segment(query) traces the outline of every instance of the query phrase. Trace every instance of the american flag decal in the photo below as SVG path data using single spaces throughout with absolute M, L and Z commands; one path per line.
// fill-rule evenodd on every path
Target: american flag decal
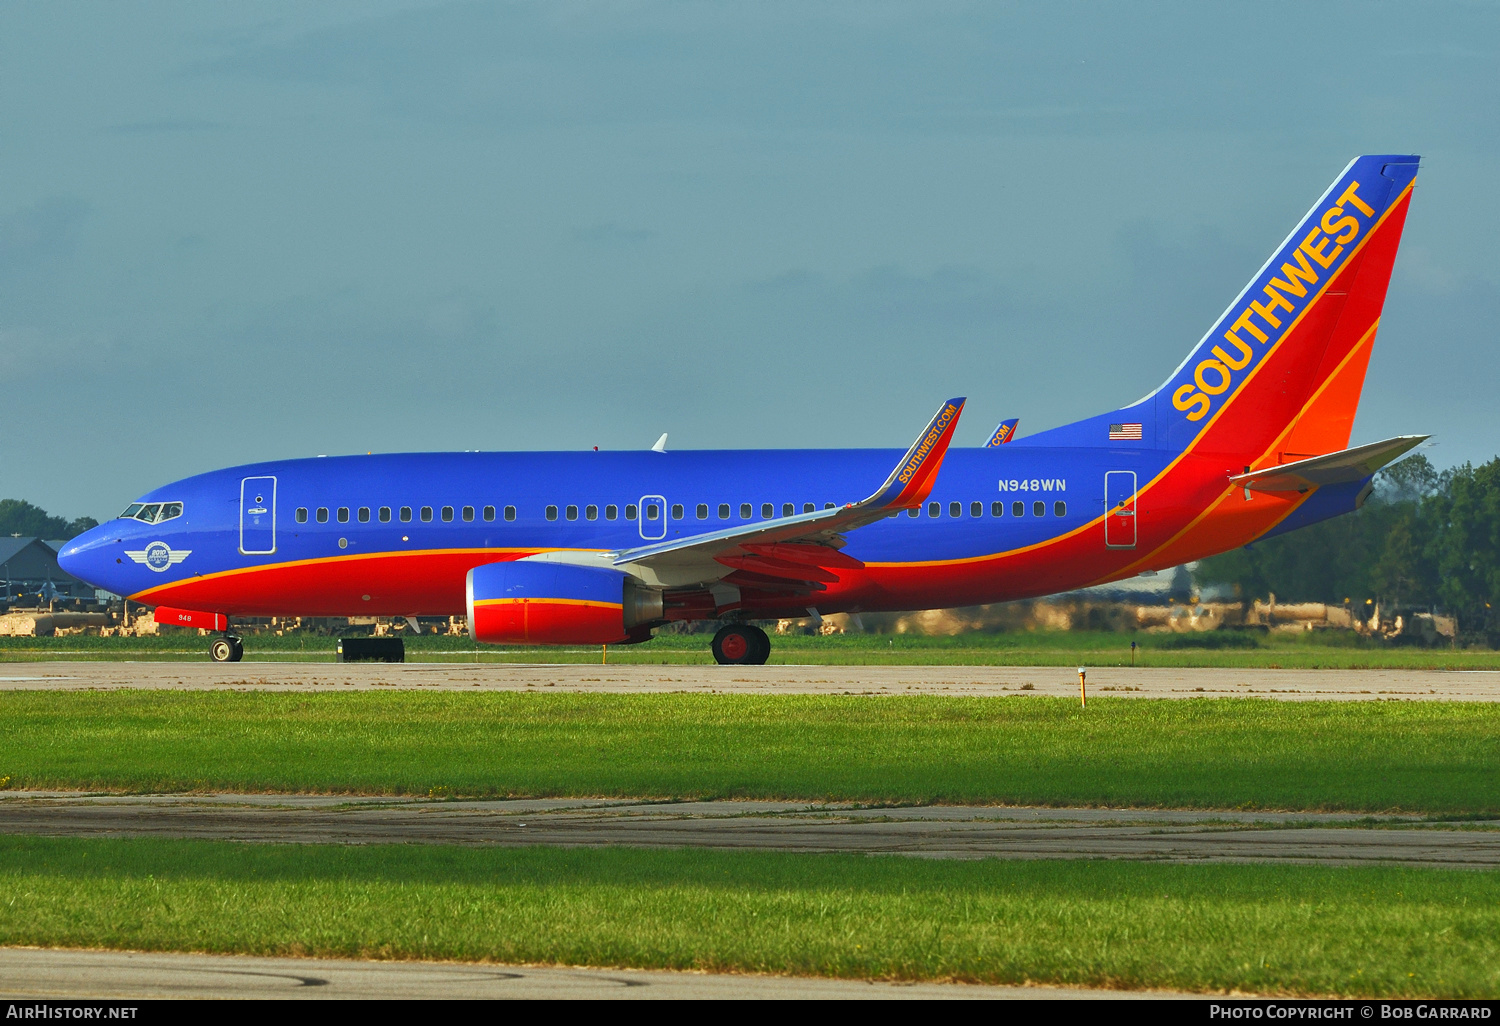
M 1109 425 L 1108 440 L 1143 440 L 1142 423 L 1126 423 Z

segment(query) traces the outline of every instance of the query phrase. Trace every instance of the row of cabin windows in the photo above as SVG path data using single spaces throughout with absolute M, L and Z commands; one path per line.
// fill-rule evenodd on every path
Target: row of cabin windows
M 659 519 L 661 512 L 656 503 L 647 503 L 644 508 L 645 520 L 652 521 Z M 985 504 L 979 500 L 968 504 L 970 517 L 981 518 L 985 515 Z M 947 515 L 952 518 L 963 518 L 964 502 L 949 502 Z M 1048 514 L 1046 501 L 1037 500 L 1032 503 L 1031 516 L 1044 517 Z M 774 519 L 777 515 L 776 504 L 765 503 L 760 506 L 761 519 Z M 933 519 L 944 516 L 942 502 L 932 502 L 927 505 L 927 515 Z M 1016 500 L 1011 503 L 1011 517 L 1027 516 L 1025 501 Z M 1005 502 L 993 500 L 990 504 L 990 516 L 997 517 L 1005 516 Z M 742 503 L 739 508 L 739 519 L 748 520 L 754 517 L 754 504 Z M 671 520 L 686 520 L 686 508 L 681 503 L 671 506 Z M 730 520 L 732 511 L 732 504 L 720 503 L 717 508 L 718 520 Z M 568 521 L 579 520 L 580 506 L 569 505 L 563 508 L 563 514 Z M 699 503 L 695 508 L 696 520 L 709 520 L 710 505 Z M 589 505 L 582 508 L 584 520 L 598 520 L 599 506 Z M 1066 501 L 1058 500 L 1052 503 L 1052 514 L 1057 517 L 1066 517 Z M 779 514 L 785 518 L 796 514 L 795 503 L 783 503 Z M 548 506 L 545 512 L 549 522 L 559 519 L 559 506 Z M 635 520 L 637 513 L 635 505 L 626 506 L 626 520 Z M 615 520 L 615 506 L 605 506 L 605 519 Z M 813 513 L 816 507 L 815 503 L 803 503 L 802 513 Z M 915 518 L 921 515 L 921 509 L 909 509 L 908 516 Z M 824 503 L 824 509 L 835 509 L 835 503 Z
M 1027 515 L 1026 501 L 1016 500 L 1010 503 L 1010 516 L 1019 518 Z M 947 515 L 952 518 L 960 518 L 964 516 L 964 503 L 955 501 L 948 504 Z M 1042 500 L 1036 500 L 1031 503 L 1031 515 L 1035 517 L 1043 517 L 1047 515 L 1047 503 Z M 975 518 L 984 517 L 984 502 L 974 501 L 969 504 L 968 516 Z M 930 502 L 927 506 L 927 515 L 932 518 L 943 517 L 943 504 L 939 502 Z M 990 503 L 990 517 L 1001 517 L 1005 515 L 1005 502 L 997 500 Z M 1057 500 L 1052 503 L 1052 514 L 1057 517 L 1065 517 L 1067 513 L 1065 501 Z M 918 517 L 921 511 L 917 509 L 909 509 L 907 513 L 909 517 Z
M 359 506 L 354 512 L 354 518 L 361 523 L 368 523 L 372 518 L 372 508 Z M 457 513 L 463 522 L 473 522 L 476 518 L 476 507 L 464 505 Z M 392 522 L 393 507 L 382 506 L 374 514 L 380 523 Z M 411 522 L 413 518 L 413 507 L 401 506 L 394 514 L 400 522 Z M 332 512 L 338 523 L 348 523 L 351 518 L 351 508 L 339 507 Z M 422 522 L 431 522 L 434 518 L 434 507 L 422 506 L 417 511 L 417 518 Z M 317 523 L 327 523 L 330 518 L 330 507 L 317 507 L 313 515 Z M 444 506 L 437 512 L 442 522 L 452 522 L 455 518 L 455 507 Z M 479 514 L 483 521 L 491 522 L 496 519 L 497 511 L 496 506 L 484 506 Z M 295 521 L 300 524 L 309 521 L 309 508 L 299 506 L 295 511 Z M 504 521 L 514 521 L 517 517 L 516 506 L 505 506 L 503 512 Z
M 591 504 L 581 507 L 583 520 L 594 521 L 600 518 L 601 507 Z M 659 504 L 647 502 L 644 507 L 645 520 L 656 521 L 662 516 Z M 952 518 L 964 517 L 964 502 L 949 502 L 947 515 Z M 473 522 L 476 518 L 475 506 L 463 506 L 457 513 L 463 522 Z M 985 512 L 983 501 L 972 501 L 967 514 L 973 518 L 982 518 Z M 577 521 L 580 516 L 580 505 L 567 505 L 562 512 L 567 521 Z M 760 506 L 761 519 L 774 519 L 777 515 L 776 504 L 765 503 Z M 417 517 L 422 523 L 434 520 L 434 507 L 425 506 L 418 508 Z M 1017 499 L 1011 503 L 1011 517 L 1026 516 L 1026 502 Z M 455 507 L 445 505 L 437 512 L 442 522 L 452 522 L 455 518 Z M 381 506 L 375 514 L 380 523 L 391 522 L 393 515 L 392 507 Z M 351 508 L 338 507 L 333 514 L 338 523 L 348 523 L 351 518 Z M 603 519 L 610 521 L 618 520 L 619 506 L 610 504 L 603 507 Z M 372 513 L 371 507 L 360 507 L 353 513 L 359 523 L 370 522 Z M 943 503 L 931 502 L 926 506 L 929 518 L 943 517 Z M 716 511 L 719 520 L 730 520 L 732 512 L 731 503 L 720 503 Z M 990 516 L 997 517 L 1005 516 L 1005 502 L 993 500 L 990 504 Z M 694 510 L 697 520 L 709 520 L 710 504 L 699 503 Z M 413 507 L 403 506 L 395 513 L 400 522 L 413 521 Z M 317 507 L 314 514 L 317 523 L 327 523 L 330 518 L 330 507 Z M 686 509 L 682 503 L 671 506 L 671 518 L 678 521 L 686 519 Z M 754 517 L 754 504 L 742 503 L 739 508 L 740 519 L 748 520 Z M 1032 503 L 1032 516 L 1044 517 L 1047 512 L 1045 501 L 1037 500 Z M 484 522 L 496 520 L 496 506 L 486 506 L 479 513 Z M 299 506 L 295 512 L 296 523 L 308 523 L 310 509 Z M 1058 500 L 1053 502 L 1053 516 L 1066 517 L 1066 502 Z M 625 519 L 634 522 L 640 512 L 635 504 L 626 504 Z M 779 514 L 785 518 L 796 514 L 795 503 L 783 503 Z M 517 519 L 516 506 L 504 506 L 503 517 L 508 523 Z M 546 520 L 559 520 L 559 506 L 550 505 L 545 508 Z M 814 513 L 817 505 L 809 502 L 802 505 L 802 513 Z M 921 515 L 920 509 L 910 509 L 907 516 L 915 518 Z M 825 503 L 823 509 L 835 509 L 835 503 Z
M 642 507 L 646 521 L 658 521 L 663 513 L 658 503 L 648 502 Z M 580 506 L 567 504 L 561 511 L 566 520 L 573 521 L 580 519 Z M 671 519 L 679 521 L 687 519 L 686 508 L 683 504 L 673 504 L 670 509 Z M 581 508 L 583 520 L 598 520 L 600 508 L 595 505 L 588 505 Z M 749 520 L 754 518 L 755 506 L 751 503 L 742 503 L 739 507 L 739 519 Z M 763 503 L 760 508 L 761 519 L 774 519 L 777 515 L 775 503 Z M 710 520 L 710 505 L 705 503 L 696 504 L 694 512 L 697 520 Z M 730 520 L 732 515 L 732 504 L 722 503 L 717 505 L 718 520 Z M 796 503 L 783 503 L 779 516 L 788 517 L 796 514 Z M 545 508 L 546 520 L 553 521 L 559 519 L 559 506 L 550 505 Z M 638 515 L 637 505 L 631 504 L 625 507 L 625 520 L 636 520 Z M 616 520 L 617 507 L 613 505 L 603 507 L 605 520 Z M 817 509 L 816 504 L 808 502 L 802 505 L 802 513 L 812 513 Z M 823 504 L 825 509 L 833 509 L 837 505 L 831 502 Z

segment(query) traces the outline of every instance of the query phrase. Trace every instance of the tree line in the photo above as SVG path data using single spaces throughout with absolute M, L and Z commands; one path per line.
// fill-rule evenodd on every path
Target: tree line
M 97 525 L 97 521 L 89 517 L 82 517 L 69 521 L 64 518 L 49 515 L 46 511 L 27 501 L 16 499 L 2 499 L 0 503 L 0 538 L 16 535 L 38 537 L 51 540 L 69 539 Z
M 1363 606 L 1368 599 L 1395 608 L 1433 607 L 1458 617 L 1460 632 L 1474 638 L 1500 639 L 1500 479 L 1500 457 L 1476 467 L 1468 463 L 1439 472 L 1419 453 L 1377 473 L 1373 492 L 1359 511 L 1201 561 L 1197 574 L 1200 584 L 1229 584 L 1245 600 L 1275 592 L 1278 601 L 1319 601 Z

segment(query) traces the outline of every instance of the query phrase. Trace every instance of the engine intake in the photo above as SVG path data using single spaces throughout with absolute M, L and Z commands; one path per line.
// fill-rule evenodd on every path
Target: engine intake
M 607 568 L 581 567 L 549 562 L 514 561 L 489 564 L 471 569 L 466 581 L 468 626 L 475 641 L 494 644 L 610 644 L 644 640 L 649 634 L 649 623 L 663 619 L 661 592 L 639 586 L 627 573 Z

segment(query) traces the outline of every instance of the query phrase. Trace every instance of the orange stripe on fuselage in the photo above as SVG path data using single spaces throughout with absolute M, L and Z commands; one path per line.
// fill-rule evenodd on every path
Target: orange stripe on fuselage
M 248 567 L 192 577 L 138 592 L 129 598 L 146 604 L 167 604 L 247 616 L 453 615 L 465 609 L 465 581 L 468 571 L 478 565 L 517 559 L 551 549 L 479 548 L 473 549 L 439 549 L 333 556 Z

